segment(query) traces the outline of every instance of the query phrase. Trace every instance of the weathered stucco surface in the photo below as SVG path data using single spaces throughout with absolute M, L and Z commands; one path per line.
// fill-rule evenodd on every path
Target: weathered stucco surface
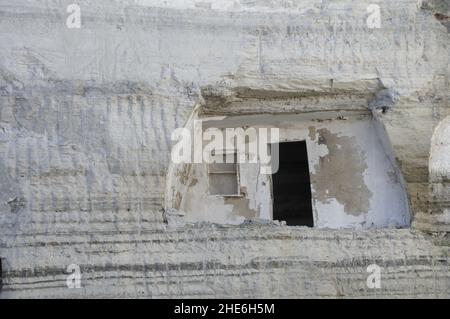
M 312 203 L 315 227 L 324 228 L 356 228 L 361 229 L 389 227 L 406 227 L 410 225 L 410 210 L 404 183 L 390 149 L 383 145 L 382 140 L 387 137 L 385 131 L 379 129 L 370 112 L 364 110 L 348 112 L 315 112 L 304 114 L 284 114 L 202 117 L 203 131 L 211 127 L 219 128 L 252 127 L 258 132 L 259 127 L 278 127 L 280 142 L 288 142 L 306 140 L 311 181 Z M 168 189 L 166 207 L 184 211 L 188 222 L 208 221 L 212 222 L 238 224 L 249 218 L 272 219 L 273 201 L 271 191 L 271 175 L 260 174 L 260 163 L 247 163 L 239 163 L 240 186 L 246 190 L 239 197 L 229 198 L 209 194 L 207 164 L 179 164 L 168 170 L 167 185 Z
M 436 128 L 432 138 L 429 165 L 429 186 L 430 202 L 428 223 L 424 228 L 430 231 L 450 232 L 450 116 L 448 116 L 440 122 Z
M 367 168 L 365 153 L 357 148 L 355 137 L 340 137 L 336 134 L 331 133 L 327 128 L 318 129 L 318 145 L 328 145 L 328 154 L 321 157 L 315 168 L 316 173 L 312 176 L 315 182 L 319 201 L 326 202 L 330 198 L 339 200 L 344 206 L 345 211 L 352 215 L 356 216 L 369 212 L 370 203 L 369 203 L 372 193 L 368 188 L 364 181 L 364 173 Z M 327 174 L 322 173 L 333 169 L 334 173 L 332 178 Z M 314 134 L 313 140 L 317 138 Z M 359 194 L 358 198 L 354 194 Z
M 324 298 L 379 297 L 393 298 L 404 297 L 429 298 L 448 297 L 448 258 L 445 254 L 446 248 L 421 235 L 407 230 L 337 231 L 331 230 L 327 232 L 308 228 L 253 225 L 222 227 L 215 225 L 197 225 L 176 230 L 144 232 L 126 231 L 86 235 L 79 233 L 70 236 L 70 243 L 66 234 L 34 236 L 32 246 L 28 237 L 17 238 L 14 248 L 2 248 L 3 252 L 22 260 L 20 266 L 10 264 L 7 278 L 1 294 L 1 298 L 18 297 L 184 297 L 211 298 L 240 297 L 279 298 L 320 297 Z M 83 271 L 82 289 L 68 289 L 65 285 L 66 276 L 63 267 L 76 260 Z M 374 263 L 378 264 L 382 270 L 381 289 L 370 289 L 366 286 L 367 266 Z M 29 256 L 34 256 L 33 263 L 22 263 Z
M 0 254 L 3 268 L 3 285 L 0 298 L 19 297 L 345 297 L 375 296 L 394 297 L 449 297 L 450 277 L 448 228 L 435 226 L 433 203 L 448 203 L 447 194 L 434 201 L 429 175 L 430 144 L 435 127 L 449 114 L 449 64 L 448 1 L 377 1 L 381 8 L 381 29 L 368 29 L 366 23 L 368 0 L 356 1 L 263 1 L 211 1 L 211 6 L 197 6 L 194 0 L 168 2 L 156 0 L 92 1 L 80 0 L 82 29 L 69 29 L 65 26 L 67 5 L 76 1 L 3 0 L 0 4 Z M 184 126 L 195 105 L 205 105 L 205 114 L 243 113 L 241 100 L 247 100 L 246 114 L 269 113 L 279 110 L 299 112 L 372 109 L 388 137 L 388 141 L 405 181 L 412 209 L 413 229 L 355 230 L 327 230 L 252 224 L 225 227 L 212 224 L 166 224 L 162 213 L 171 146 L 170 135 L 175 128 Z M 382 289 L 368 289 L 366 267 L 375 262 L 382 267 Z M 66 282 L 68 264 L 79 264 L 82 271 L 82 289 L 67 289 Z

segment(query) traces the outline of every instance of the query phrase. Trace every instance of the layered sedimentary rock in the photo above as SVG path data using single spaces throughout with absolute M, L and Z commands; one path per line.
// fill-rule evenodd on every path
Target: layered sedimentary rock
M 448 1 L 379 1 L 381 28 L 367 28 L 367 8 L 371 1 L 201 1 L 166 2 L 160 1 L 77 1 L 81 10 L 81 29 L 66 27 L 67 7 L 73 1 L 4 0 L 0 5 L 0 249 L 3 285 L 0 298 L 21 297 L 304 297 L 347 297 L 368 296 L 449 297 L 450 277 L 448 228 L 438 226 L 430 215 L 441 208 L 448 196 L 430 189 L 429 162 L 431 139 L 437 125 L 449 114 L 449 60 Z M 413 229 L 355 230 L 323 230 L 249 223 L 227 227 L 209 224 L 166 225 L 162 212 L 173 129 L 184 126 L 195 105 L 208 105 L 210 114 L 233 111 L 234 96 L 256 99 L 259 112 L 285 107 L 279 100 L 298 99 L 298 105 L 326 110 L 366 106 L 378 116 L 385 129 L 406 184 L 412 212 Z M 381 289 L 369 289 L 366 284 L 367 266 L 372 263 L 381 266 Z M 81 266 L 81 289 L 69 289 L 65 283 L 69 264 Z
M 429 220 L 433 221 L 428 223 L 428 230 L 436 232 L 450 232 L 450 118 L 449 116 L 442 120 L 436 128 L 432 138 L 431 151 L 430 150 L 429 175 L 430 182 L 429 189 L 430 195 Z
M 299 227 L 282 227 L 274 225 L 247 225 L 227 227 L 200 225 L 162 231 L 83 234 L 34 236 L 32 245 L 26 236 L 16 242 L 14 247 L 1 249 L 22 260 L 35 256 L 33 265 L 22 264 L 8 271 L 2 297 L 131 297 L 240 298 L 292 298 L 309 297 L 338 298 L 346 297 L 429 298 L 448 297 L 448 258 L 444 253 L 449 250 L 443 243 L 406 230 L 389 231 L 377 230 L 357 232 L 351 231 L 321 231 Z M 66 282 L 65 264 L 78 262 L 82 272 L 81 289 L 67 289 Z M 369 289 L 367 285 L 368 272 L 367 267 L 373 264 L 379 265 L 381 274 L 379 289 Z

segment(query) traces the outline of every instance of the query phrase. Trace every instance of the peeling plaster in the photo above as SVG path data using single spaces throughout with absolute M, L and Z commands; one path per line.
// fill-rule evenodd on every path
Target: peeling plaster
M 324 203 L 328 203 L 331 199 L 335 199 L 344 206 L 345 213 L 356 216 L 368 212 L 370 207 L 370 200 L 372 193 L 364 182 L 364 172 L 368 167 L 365 158 L 365 154 L 357 146 L 355 138 L 331 133 L 327 128 L 317 129 L 318 137 L 318 144 L 327 146 L 329 153 L 319 158 L 319 162 L 315 167 L 315 173 L 311 175 L 311 179 L 315 186 L 315 198 Z M 312 131 L 310 128 L 310 135 Z
M 201 116 L 204 121 L 204 130 L 208 127 L 280 127 L 280 142 L 305 140 L 307 144 L 308 158 L 311 180 L 312 205 L 314 217 L 314 226 L 320 228 L 360 228 L 403 227 L 410 225 L 409 206 L 400 171 L 396 168 L 391 149 L 383 143 L 385 131 L 376 128 L 372 114 L 367 109 L 364 113 L 360 111 L 342 112 L 323 112 L 299 114 L 261 115 L 246 115 L 217 118 Z M 230 197 L 215 195 L 209 195 L 207 166 L 203 164 L 193 164 L 190 169 L 181 166 L 167 179 L 176 183 L 171 186 L 173 197 L 179 190 L 181 199 L 179 209 L 186 212 L 186 222 L 205 221 L 229 224 L 238 224 L 249 219 L 273 219 L 273 208 L 272 185 L 270 175 L 259 175 L 259 164 L 239 164 L 239 185 L 241 192 L 239 197 Z
M 232 218 L 242 216 L 240 217 L 244 217 L 247 219 L 259 218 L 259 211 L 255 210 L 249 208 L 250 204 L 250 200 L 247 198 L 224 197 L 224 203 L 227 205 L 232 205 L 232 210 L 230 214 Z
M 181 204 L 182 197 L 180 192 L 177 192 L 175 198 L 174 208 L 179 209 Z

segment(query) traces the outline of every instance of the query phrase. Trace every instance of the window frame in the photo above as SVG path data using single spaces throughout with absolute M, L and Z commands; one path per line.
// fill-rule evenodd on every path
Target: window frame
M 215 150 L 215 155 L 221 155 L 236 154 L 235 158 L 236 172 L 229 171 L 217 172 L 211 172 L 210 168 L 212 164 L 215 164 L 215 162 L 207 163 L 207 176 L 208 196 L 235 198 L 238 197 L 244 197 L 240 190 L 240 166 L 237 160 L 238 156 L 237 150 L 233 149 L 223 149 L 221 150 Z M 236 184 L 237 194 L 211 194 L 210 175 L 215 174 L 213 175 L 230 174 L 236 173 Z M 232 164 L 231 162 L 227 164 Z

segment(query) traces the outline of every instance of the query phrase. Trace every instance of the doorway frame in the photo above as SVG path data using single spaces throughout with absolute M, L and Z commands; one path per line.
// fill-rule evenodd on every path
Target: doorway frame
M 301 227 L 316 228 L 317 226 L 316 217 L 316 213 L 314 207 L 314 203 L 312 194 L 311 183 L 311 173 L 309 169 L 308 143 L 306 139 L 297 139 L 281 141 L 277 143 L 268 143 L 268 146 L 271 158 L 272 158 L 272 154 L 273 144 L 278 144 L 296 142 L 304 142 L 306 147 L 306 154 L 308 165 L 308 172 L 310 181 L 309 183 L 311 197 L 310 195 L 311 206 L 312 222 L 312 227 L 304 225 L 285 225 L 291 227 Z M 273 174 L 270 174 L 269 178 L 270 184 L 271 207 L 270 212 L 270 216 L 272 221 L 274 221 L 274 211 L 273 211 L 275 196 L 274 198 L 273 185 Z M 278 154 L 278 159 L 280 163 L 280 154 Z M 272 164 L 272 159 L 271 162 Z

